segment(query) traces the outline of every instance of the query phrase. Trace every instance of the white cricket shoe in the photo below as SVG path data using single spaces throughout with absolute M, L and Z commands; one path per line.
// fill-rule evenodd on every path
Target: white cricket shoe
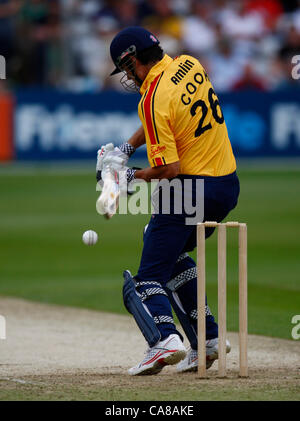
M 186 358 L 180 362 L 177 366 L 177 372 L 188 372 L 197 371 L 198 365 L 198 354 L 197 350 L 189 349 Z M 218 360 L 218 338 L 214 338 L 216 339 L 206 340 L 206 368 L 209 369 L 212 365 L 217 358 Z M 231 349 L 231 346 L 228 340 L 226 340 L 226 353 L 229 353 Z
M 187 351 L 180 338 L 177 334 L 172 334 L 162 341 L 160 341 L 153 347 L 148 349 L 145 354 L 146 354 L 144 360 L 136 366 L 129 369 L 128 372 L 131 375 L 152 375 L 156 374 L 160 372 L 164 366 L 176 364 L 186 356 Z

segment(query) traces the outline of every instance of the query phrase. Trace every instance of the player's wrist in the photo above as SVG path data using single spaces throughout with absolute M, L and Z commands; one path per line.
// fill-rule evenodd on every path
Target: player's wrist
M 118 147 L 124 154 L 125 154 L 129 157 L 135 152 L 136 148 L 132 146 L 132 145 L 127 142 L 126 142 L 122 144 Z
M 132 168 L 128 168 L 126 172 L 126 175 L 127 183 L 129 183 L 135 179 L 135 175 L 137 170 Z

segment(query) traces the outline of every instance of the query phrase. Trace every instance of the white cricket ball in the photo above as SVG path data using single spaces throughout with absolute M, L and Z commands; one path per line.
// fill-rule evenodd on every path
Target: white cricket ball
M 90 230 L 83 232 L 82 238 L 83 242 L 87 245 L 95 245 L 97 243 L 98 239 L 98 235 L 95 231 L 91 230 Z

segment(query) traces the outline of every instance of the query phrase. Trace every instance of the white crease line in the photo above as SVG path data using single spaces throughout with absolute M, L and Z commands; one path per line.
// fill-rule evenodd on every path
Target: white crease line
M 4 377 L 0 378 L 1 381 L 9 381 L 18 383 L 23 384 L 39 385 L 43 385 L 41 383 L 26 381 L 21 379 L 13 378 L 2 378 Z

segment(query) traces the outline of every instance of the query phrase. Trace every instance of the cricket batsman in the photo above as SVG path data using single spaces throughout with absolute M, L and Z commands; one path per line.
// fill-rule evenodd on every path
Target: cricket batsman
M 153 180 L 180 180 L 182 184 L 182 195 L 184 195 L 184 180 L 192 180 L 192 200 L 196 200 L 198 180 L 204 180 L 204 221 L 222 221 L 237 204 L 240 189 L 236 168 L 236 164 L 223 115 L 217 96 L 206 72 L 198 60 L 192 56 L 184 55 L 173 58 L 164 53 L 156 36 L 141 27 L 128 27 L 117 34 L 111 42 L 110 51 L 112 60 L 116 67 L 112 75 L 122 73 L 121 83 L 126 89 L 137 91 L 142 95 L 137 109 L 142 125 L 127 142 L 104 154 L 98 153 L 97 169 L 98 181 L 108 169 L 126 173 L 127 183 L 141 179 L 149 182 Z M 144 360 L 128 370 L 131 375 L 151 375 L 159 373 L 164 366 L 177 364 L 177 372 L 197 371 L 197 281 L 196 262 L 187 254 L 196 247 L 196 224 L 187 225 L 185 209 L 180 213 L 172 212 L 171 206 L 169 214 L 159 209 L 152 214 L 149 223 L 144 231 L 144 241 L 140 264 L 137 274 L 133 277 L 128 270 L 124 271 L 123 299 L 126 308 L 132 314 L 148 345 Z M 206 339 L 207 369 L 218 357 L 218 326 L 206 301 Z M 137 169 L 127 167 L 128 160 L 135 150 L 146 143 L 149 168 Z M 183 343 L 183 336 L 177 331 L 173 318 L 172 307 L 190 343 L 187 351 Z M 206 239 L 213 234 L 215 228 L 206 228 Z M 230 352 L 230 345 L 228 341 L 226 351 Z

